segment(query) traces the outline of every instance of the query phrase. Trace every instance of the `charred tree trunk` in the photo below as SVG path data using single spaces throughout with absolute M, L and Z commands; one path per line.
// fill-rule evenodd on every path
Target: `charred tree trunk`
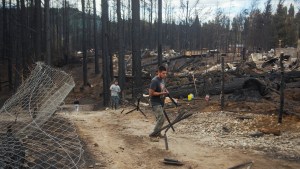
M 120 0 L 117 0 L 117 10 L 118 28 L 118 32 L 119 42 L 118 46 L 119 48 L 118 65 L 118 73 L 119 79 L 118 79 L 121 90 L 123 90 L 125 86 L 125 62 L 124 58 L 125 52 L 124 39 L 124 35 L 123 33 L 124 29 L 123 25 L 123 21 L 121 17 L 121 5 Z M 122 96 L 122 91 L 121 93 L 121 98 Z
M 65 32 L 66 30 L 65 38 L 66 42 L 65 40 L 66 44 L 65 42 L 66 54 L 66 63 L 70 62 L 69 61 L 70 53 L 70 22 L 69 24 L 70 16 L 69 12 L 70 6 L 68 1 L 66 11 L 66 21 L 65 25 L 66 23 Z
M 50 21 L 49 4 L 49 0 L 45 0 L 45 39 L 46 55 L 46 63 L 49 65 L 53 64 L 51 62 L 51 58 L 50 45 L 51 41 L 50 36 Z
M 280 105 L 278 117 L 278 123 L 282 123 L 282 119 L 284 108 L 284 90 L 285 86 L 284 79 L 284 73 L 283 58 L 284 54 L 282 53 L 281 52 L 280 59 L 280 68 L 281 76 L 280 91 Z
M 131 2 L 133 0 L 128 0 L 128 14 L 127 19 L 128 17 L 127 26 L 127 36 L 125 37 L 126 39 L 126 45 L 127 43 L 126 49 L 130 49 L 132 46 L 132 25 L 131 10 L 132 5 Z
M 155 45 L 153 45 L 153 40 L 152 38 L 153 34 L 152 36 L 153 30 L 153 25 L 152 21 L 153 13 L 153 0 L 150 0 L 150 8 L 149 21 L 149 25 L 150 25 L 149 29 L 148 40 L 150 48 L 151 49 L 153 49 Z
M 107 28 L 108 32 L 108 52 L 109 56 L 108 65 L 110 65 L 109 67 L 111 77 L 110 75 L 110 81 L 113 81 L 114 79 L 113 63 L 113 42 L 112 44 L 113 38 L 113 30 L 112 23 L 108 20 L 107 24 L 108 30 Z
M 188 21 L 189 13 L 188 15 L 189 11 L 189 7 L 188 4 L 189 6 L 189 1 L 187 1 L 186 10 L 186 14 L 185 29 L 185 48 L 186 50 L 189 49 L 188 36 L 188 30 L 189 28 Z
M 110 79 L 111 75 L 110 74 L 110 69 L 108 47 L 108 25 L 108 4 L 107 0 L 103 0 L 101 1 L 102 7 L 102 47 L 103 73 L 103 102 L 104 106 L 108 106 L 110 101 L 110 94 L 109 89 L 111 80 Z
M 158 0 L 158 28 L 157 32 L 158 44 L 157 43 L 158 47 L 158 66 L 162 65 L 162 0 Z
M 11 0 L 9 0 L 9 11 L 8 16 L 8 47 L 8 75 L 9 89 L 12 90 L 13 88 L 13 76 L 12 59 L 13 59 L 12 56 L 14 56 L 13 53 L 13 39 L 15 32 L 13 31 L 12 16 L 12 5 Z
M 92 39 L 92 27 L 91 23 L 92 25 L 91 16 L 91 11 L 90 0 L 87 0 L 87 9 L 88 11 L 86 17 L 87 15 L 86 20 L 87 25 L 86 30 L 87 34 L 86 35 L 86 44 L 87 44 L 86 48 L 87 50 L 91 49 L 93 39 L 92 41 L 91 37 Z
M 64 14 L 63 29 L 64 29 L 63 33 L 64 39 L 63 44 L 64 42 L 63 47 L 64 63 L 67 64 L 69 63 L 69 26 L 70 28 L 69 21 L 69 5 L 67 1 L 65 0 L 64 1 Z
M 20 72 L 22 71 L 21 56 L 21 47 L 22 49 L 21 42 L 21 30 L 17 28 L 16 29 L 16 39 L 15 44 L 16 52 L 15 56 L 16 55 L 15 59 L 16 67 L 14 83 L 14 92 L 17 89 L 20 84 L 21 76 Z M 21 1 L 17 0 L 17 13 L 20 13 L 20 2 Z M 17 21 L 21 22 L 18 18 Z M 19 18 L 21 18 L 21 13 L 20 16 Z
M 93 0 L 93 21 L 94 25 L 93 23 L 94 29 L 93 27 L 94 31 L 94 52 L 95 56 L 94 54 L 95 60 L 95 74 L 99 74 L 100 73 L 99 62 L 98 48 L 97 37 L 97 22 L 96 18 L 97 20 L 96 7 L 96 0 Z
M 14 42 L 13 36 L 15 33 L 14 31 L 13 33 L 12 14 L 12 5 L 11 0 L 9 2 L 9 10 L 7 20 L 8 18 L 8 28 L 7 32 L 8 40 L 7 39 L 8 47 L 7 51 L 8 61 L 8 70 L 7 68 L 8 73 L 8 77 L 9 89 L 12 90 L 13 88 L 13 75 L 12 60 L 14 55 L 13 54 L 13 40 Z
M 37 61 L 41 59 L 41 29 L 41 14 L 42 16 L 41 9 L 41 0 L 35 0 L 35 11 L 34 20 L 35 20 L 34 22 L 36 30 L 35 35 L 35 61 Z
M 224 57 L 222 56 L 221 60 L 222 70 L 222 74 L 221 89 L 221 110 L 225 109 L 224 108 L 224 86 L 225 82 L 224 73 Z
M 143 3 L 143 14 L 142 23 L 141 34 L 145 35 L 146 36 L 142 36 L 141 40 L 142 38 L 141 48 L 143 49 L 147 48 L 147 43 L 146 45 L 147 41 L 147 38 L 146 34 L 147 36 L 146 27 L 146 16 L 145 18 L 146 5 L 146 3 L 147 5 L 146 0 L 142 1 Z
M 83 70 L 83 86 L 86 86 L 88 84 L 87 71 L 87 58 L 86 41 L 86 25 L 85 8 L 85 0 L 82 0 L 82 42 L 83 58 L 83 64 L 82 62 Z
M 4 41 L 6 41 L 5 37 L 6 39 L 5 33 L 6 25 L 5 20 L 6 22 L 6 11 L 5 13 L 6 9 L 5 0 L 2 0 L 2 5 L 3 9 L 2 10 L 3 14 L 2 12 L 3 20 L 2 34 L 3 38 L 2 36 L 3 40 L 2 38 L 3 42 L 2 40 L 2 46 L 0 49 L 1 50 L 2 47 L 2 55 L 2 56 L 0 60 L 0 64 L 2 64 L 3 66 L 1 66 L 0 71 L 0 92 L 2 89 L 2 74 L 4 63 L 6 53 L 5 55 L 5 48 L 6 48 L 5 46 L 6 42 Z
M 2 48 L 2 57 L 0 63 L 2 63 L 4 66 L 4 61 L 7 56 L 6 55 L 7 51 L 6 53 L 7 50 L 5 49 L 7 48 L 6 44 L 7 44 L 6 40 L 6 36 L 7 30 L 6 32 L 7 27 L 6 18 L 6 4 L 5 0 L 2 0 L 2 4 L 3 10 L 2 8 L 3 12 L 2 10 L 3 14 L 2 13 L 3 17 L 3 27 L 2 29 L 3 33 L 2 37 L 3 35 Z M 2 89 L 2 74 L 1 72 L 3 71 L 3 67 L 1 67 L 0 72 L 0 92 Z
M 21 55 L 22 71 L 20 72 L 23 78 L 25 77 L 27 73 L 27 69 L 28 69 L 26 65 L 27 65 L 26 61 L 28 56 L 27 55 L 28 45 L 27 28 L 27 22 L 26 24 L 27 19 L 26 14 L 25 1 L 23 0 L 19 1 L 21 2 L 21 28 L 20 26 L 21 32 L 21 44 L 22 48 Z
M 2 26 L 3 36 L 2 34 L 3 38 L 2 36 L 3 39 L 2 46 L 2 59 L 3 63 L 6 57 L 7 57 L 6 54 L 7 48 L 6 44 L 7 45 L 6 39 L 7 35 L 6 37 L 7 31 L 7 24 L 6 9 L 6 1 L 4 0 L 2 0 L 2 4 L 3 10 L 2 8 L 3 12 L 2 10 L 3 14 L 2 13 L 3 18 L 3 26 L 2 24 L 3 28 Z
M 140 41 L 140 1 L 138 0 L 132 0 L 132 70 L 133 68 L 132 73 L 134 81 L 133 89 L 134 87 L 133 96 L 134 97 L 141 93 L 142 80 L 141 82 L 141 60 Z

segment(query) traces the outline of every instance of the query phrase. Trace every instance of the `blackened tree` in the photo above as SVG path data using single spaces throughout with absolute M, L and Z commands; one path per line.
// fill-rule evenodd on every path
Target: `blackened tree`
M 140 1 L 138 0 L 132 0 L 132 73 L 134 82 L 134 86 L 132 87 L 136 90 L 133 91 L 133 95 L 134 97 L 141 93 L 141 88 L 142 84 L 141 77 L 141 60 L 140 41 Z
M 111 80 L 110 61 L 108 49 L 109 48 L 108 43 L 109 43 L 108 30 L 108 4 L 107 0 L 103 0 L 101 1 L 102 9 L 102 52 L 103 78 L 103 104 L 104 106 L 108 106 L 110 102 L 110 91 L 109 89 L 111 81 Z
M 123 21 L 121 17 L 121 5 L 120 0 L 117 0 L 117 11 L 118 29 L 118 37 L 119 41 L 118 46 L 118 72 L 119 80 L 118 78 L 120 88 L 123 90 L 125 87 L 125 64 L 124 59 L 125 51 L 124 36 L 123 31 L 124 33 Z M 122 98 L 122 93 L 121 96 Z

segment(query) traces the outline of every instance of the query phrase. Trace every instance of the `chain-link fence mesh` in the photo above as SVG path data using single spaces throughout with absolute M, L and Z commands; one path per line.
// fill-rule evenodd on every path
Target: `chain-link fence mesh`
M 58 114 L 54 114 L 57 108 L 62 102 L 75 85 L 72 77 L 63 71 L 52 68 L 38 61 L 35 68 L 27 79 L 18 89 L 16 93 L 11 98 L 6 101 L 0 111 L 0 169 L 42 168 L 79 168 L 84 165 L 83 154 L 83 148 L 75 128 L 72 123 Z

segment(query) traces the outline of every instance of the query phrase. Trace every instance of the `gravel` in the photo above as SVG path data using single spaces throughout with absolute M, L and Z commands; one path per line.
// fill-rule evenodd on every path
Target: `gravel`
M 201 112 L 193 114 L 192 118 L 190 118 L 179 123 L 176 127 L 176 133 L 189 137 L 198 143 L 214 147 L 244 149 L 266 154 L 278 158 L 294 160 L 300 159 L 300 130 L 291 130 L 293 131 L 285 130 L 280 130 L 281 134 L 278 136 L 271 134 L 264 134 L 258 130 L 259 126 L 258 121 L 273 115 L 251 114 L 227 112 L 222 112 Z M 275 123 L 269 121 L 265 123 Z M 258 136 L 256 138 L 252 135 Z M 241 117 L 247 117 L 245 118 L 239 118 Z M 276 126 L 277 124 L 271 124 Z

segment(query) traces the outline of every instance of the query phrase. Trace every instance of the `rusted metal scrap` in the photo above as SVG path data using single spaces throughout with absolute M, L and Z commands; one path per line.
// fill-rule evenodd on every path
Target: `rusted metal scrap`
M 163 110 L 164 115 L 168 122 L 173 131 L 175 132 L 175 130 L 171 123 L 169 118 L 165 110 Z
M 253 165 L 253 161 L 249 161 L 249 162 L 242 163 L 229 168 L 227 169 L 251 169 L 252 165 Z
M 167 120 L 170 125 L 170 126 L 175 133 L 175 130 L 171 123 L 169 118 L 164 108 L 163 112 Z M 167 95 L 175 106 L 178 107 L 178 105 L 175 101 L 170 95 L 169 92 Z
M 135 108 L 124 114 L 128 114 L 134 111 L 139 111 L 146 119 L 147 117 L 144 112 L 140 109 L 140 98 L 138 98 L 137 103 L 137 105 L 132 104 L 136 107 Z
M 183 165 L 183 163 L 175 159 L 165 158 L 164 159 L 163 163 L 168 165 L 172 165 L 181 166 Z
M 192 114 L 193 113 L 189 113 L 183 112 L 184 113 L 179 113 L 179 115 L 175 118 L 177 119 L 175 119 L 169 124 L 163 127 L 159 130 L 151 133 L 149 136 L 151 137 L 155 136 L 162 131 L 166 129 L 168 130 L 170 127 L 184 119 L 185 119 L 191 116 Z
M 164 138 L 166 150 L 168 150 L 169 149 L 167 135 L 165 131 L 164 136 Z

